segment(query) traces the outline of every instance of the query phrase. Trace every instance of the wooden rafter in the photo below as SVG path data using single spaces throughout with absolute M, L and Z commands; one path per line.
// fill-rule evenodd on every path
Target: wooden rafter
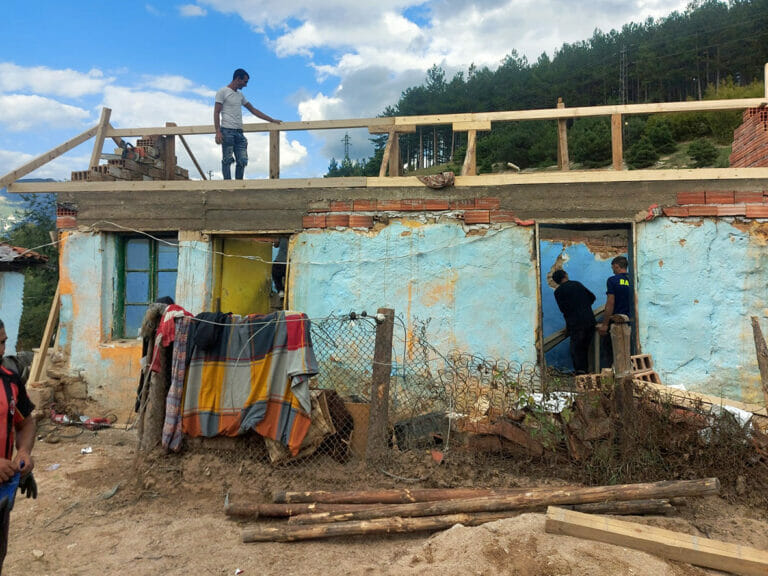
M 111 113 L 111 108 L 103 107 L 95 136 L 95 140 L 89 166 L 92 169 L 98 166 L 101 156 L 106 133 L 109 129 L 109 124 Z

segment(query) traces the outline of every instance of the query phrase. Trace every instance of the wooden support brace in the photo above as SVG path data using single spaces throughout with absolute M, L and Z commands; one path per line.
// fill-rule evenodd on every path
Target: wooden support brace
M 768 552 L 753 548 L 640 524 L 628 522 L 607 517 L 590 515 L 557 507 L 549 507 L 544 529 L 549 533 L 573 536 L 644 551 L 664 558 L 731 573 L 757 576 L 768 574 Z
M 623 166 L 623 147 L 622 124 L 622 114 L 612 114 L 611 119 L 612 149 L 613 170 L 622 170 Z
M 386 177 L 387 169 L 389 165 L 390 157 L 392 149 L 392 143 L 395 137 L 395 132 L 390 130 L 387 140 L 384 151 L 381 164 L 379 173 L 379 177 Z
M 269 179 L 279 179 L 280 175 L 280 131 L 269 131 Z
M 206 176 L 191 150 L 184 136 L 180 135 L 179 134 L 179 138 L 185 149 L 190 158 L 197 169 L 203 180 L 207 180 Z M 176 126 L 176 123 L 168 122 L 167 124 L 170 126 Z
M 467 149 L 461 172 L 461 176 L 474 176 L 477 174 L 476 165 L 476 130 L 470 130 L 467 132 L 468 138 Z
M 106 133 L 109 127 L 109 122 L 111 114 L 111 109 L 103 106 L 100 119 L 95 137 L 94 147 L 92 153 L 89 166 L 91 168 L 98 167 L 104 143 Z
M 567 135 L 567 120 L 562 118 L 557 120 L 558 134 L 558 143 L 557 154 L 558 168 L 563 171 L 569 170 L 569 159 Z M 565 108 L 562 98 L 558 98 L 557 107 L 559 109 Z
M 7 186 L 52 160 L 64 153 L 88 140 L 96 134 L 98 127 L 94 126 L 86 131 L 41 155 L 17 169 L 4 175 L 0 180 L 0 188 Z

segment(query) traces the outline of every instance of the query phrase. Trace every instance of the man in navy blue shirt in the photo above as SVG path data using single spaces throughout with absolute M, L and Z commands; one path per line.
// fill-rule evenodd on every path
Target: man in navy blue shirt
M 563 315 L 566 323 L 566 328 L 570 341 L 570 353 L 575 374 L 585 374 L 588 370 L 588 350 L 594 334 L 595 322 L 592 306 L 596 298 L 594 294 L 582 284 L 577 281 L 570 280 L 567 273 L 561 269 L 553 271 L 552 279 L 558 286 L 555 290 L 554 295 L 559 308 Z
M 607 296 L 603 320 L 598 326 L 599 333 L 604 336 L 601 357 L 601 363 L 604 368 L 612 365 L 613 354 L 610 336 L 606 336 L 609 329 L 611 315 L 622 314 L 632 318 L 632 305 L 633 295 L 628 268 L 628 259 L 622 255 L 612 259 L 611 265 L 614 275 L 608 278 L 606 292 Z

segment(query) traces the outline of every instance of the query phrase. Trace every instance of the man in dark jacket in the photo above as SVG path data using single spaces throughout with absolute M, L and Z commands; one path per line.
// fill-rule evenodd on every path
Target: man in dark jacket
M 554 295 L 559 308 L 565 319 L 567 332 L 570 339 L 570 353 L 574 369 L 577 374 L 585 374 L 588 370 L 588 354 L 589 346 L 595 331 L 596 321 L 591 307 L 596 298 L 594 294 L 579 282 L 570 280 L 567 273 L 561 269 L 557 269 L 552 275 L 552 279 L 558 286 L 555 290 Z

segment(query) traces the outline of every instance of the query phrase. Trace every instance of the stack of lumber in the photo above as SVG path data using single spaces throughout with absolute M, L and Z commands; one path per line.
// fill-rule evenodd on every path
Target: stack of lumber
M 150 136 L 137 140 L 136 146 L 127 146 L 123 148 L 115 148 L 115 154 L 120 158 L 112 158 L 108 160 L 106 165 L 101 165 L 85 170 L 71 172 L 71 181 L 141 181 L 162 180 L 166 179 L 166 157 L 165 150 L 166 142 L 164 136 Z M 176 157 L 174 156 L 169 160 L 173 162 L 174 180 L 189 180 L 189 175 L 187 170 L 176 165 Z
M 242 530 L 242 542 L 275 541 L 284 542 L 352 535 L 436 531 L 458 524 L 473 526 L 517 515 L 524 512 L 540 511 L 551 505 L 564 506 L 586 513 L 635 514 L 663 514 L 674 510 L 669 499 L 719 494 L 720 484 L 717 478 L 608 486 L 579 487 L 495 489 L 435 489 L 334 492 L 287 492 L 276 495 L 272 503 L 248 504 L 225 503 L 225 512 L 230 518 L 272 520 Z M 274 518 L 289 518 L 281 523 Z

